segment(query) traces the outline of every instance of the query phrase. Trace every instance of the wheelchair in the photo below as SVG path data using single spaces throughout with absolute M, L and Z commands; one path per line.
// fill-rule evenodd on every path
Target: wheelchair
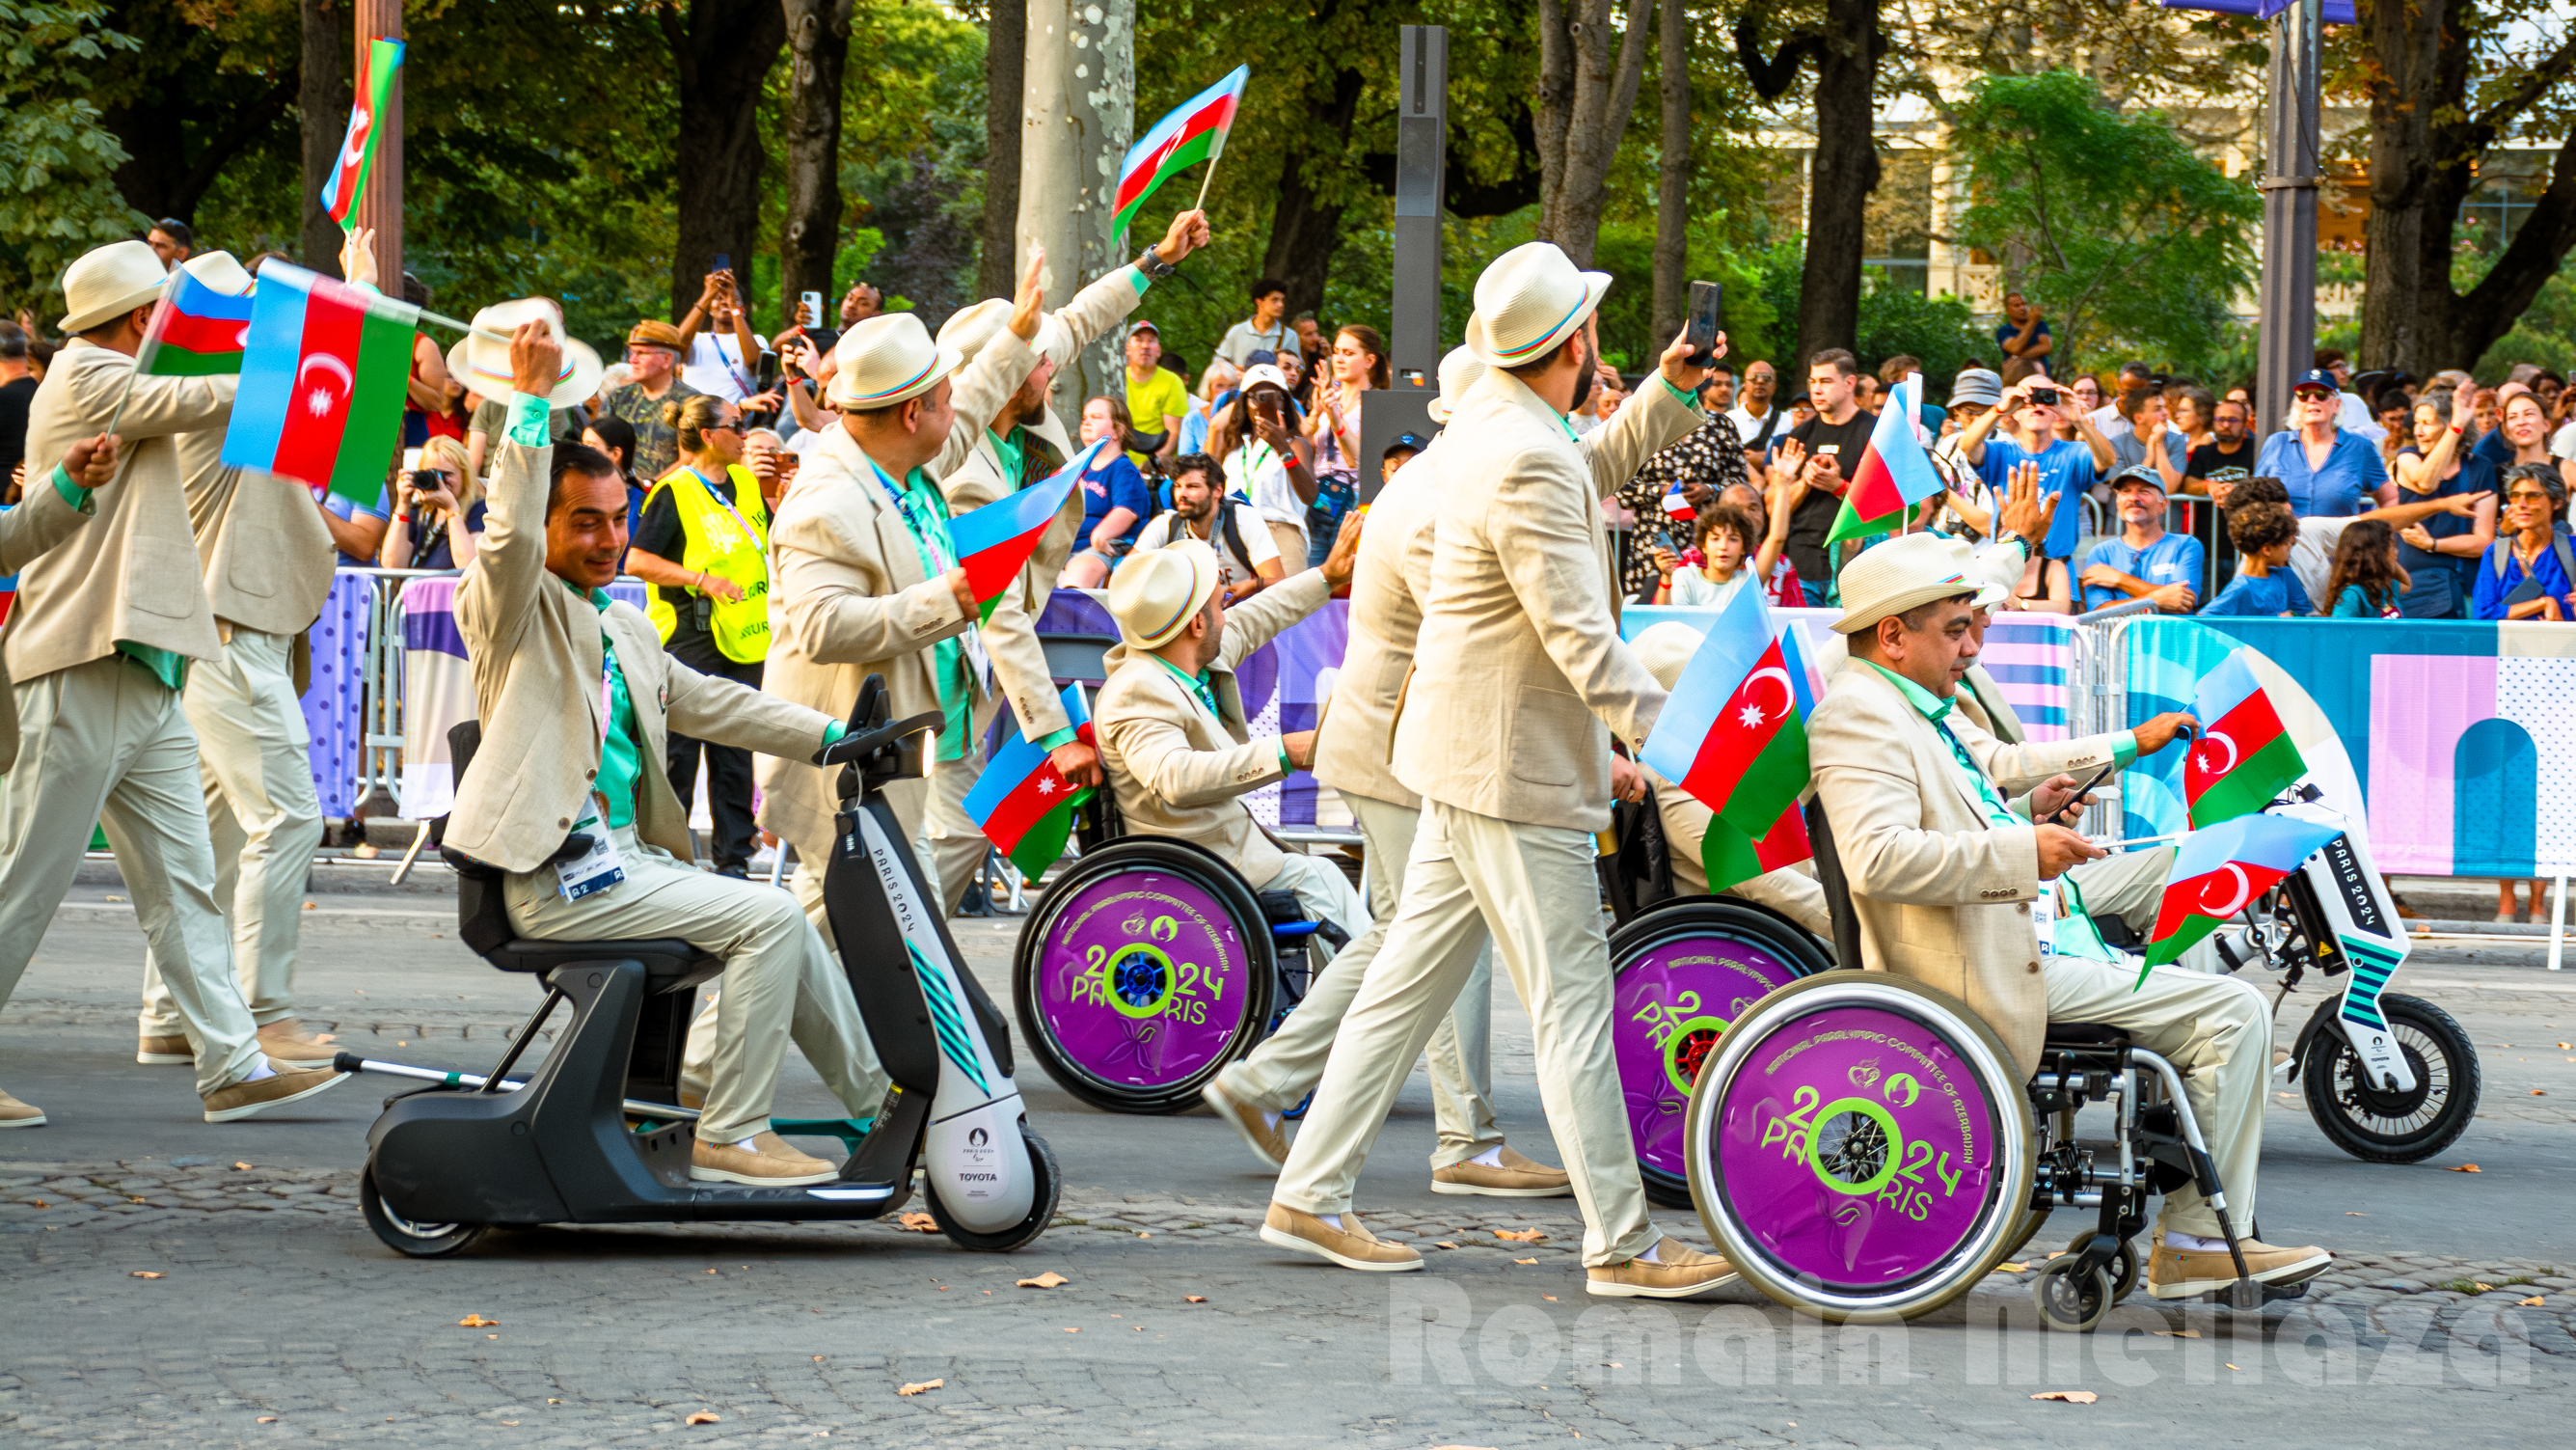
M 1303 999 L 1312 981 L 1311 945 L 1318 935 L 1339 950 L 1350 938 L 1334 923 L 1308 920 L 1292 892 L 1256 892 L 1227 861 L 1200 846 L 1177 839 L 1128 835 L 1111 793 L 1104 786 L 1077 813 L 1078 863 L 1047 890 L 1026 920 L 1013 959 L 1014 1006 L 1032 1054 L 1056 1084 L 1090 1106 L 1122 1114 L 1171 1114 L 1198 1106 L 1200 1089 L 1227 1065 L 1252 1052 Z
M 2032 1300 L 2049 1328 L 2092 1331 L 2143 1276 L 2133 1241 L 2146 1227 L 2151 1196 L 2195 1183 L 2216 1210 L 2239 1277 L 2216 1297 L 2242 1309 L 2305 1291 L 2259 1285 L 2247 1272 L 2221 1181 L 2172 1063 L 2099 1024 L 2050 1023 L 2038 1072 L 2024 1082 L 2002 1040 L 1958 998 L 1894 973 L 1819 968 L 1820 945 L 1748 904 L 1697 899 L 1641 912 L 1618 931 L 1639 1006 L 1622 978 L 1618 1028 L 1654 1045 L 1653 1059 L 1622 1044 L 1622 1083 L 1660 1072 L 1648 1120 L 1630 1095 L 1642 1166 L 1679 1174 L 1708 1234 L 1748 1283 L 1784 1306 L 1834 1322 L 1914 1319 L 1953 1302 L 2037 1235 L 2054 1208 L 2094 1209 L 2094 1223 L 2036 1275 Z M 1819 876 L 1834 917 L 1836 961 L 1859 962 L 1859 926 L 1820 805 L 1806 811 Z M 1706 980 L 1740 982 L 1728 998 L 1704 994 L 1694 1008 L 1646 992 L 1687 951 Z M 2108 1141 L 2078 1138 L 2075 1115 L 2089 1102 L 2110 1104 L 2114 1129 Z M 1688 1087 L 1677 1130 L 1664 1103 L 1685 1077 Z M 1742 996 L 1779 972 L 1792 974 L 1749 1003 Z

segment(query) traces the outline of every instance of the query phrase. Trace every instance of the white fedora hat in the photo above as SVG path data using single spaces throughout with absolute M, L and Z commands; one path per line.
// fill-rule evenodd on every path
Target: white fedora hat
M 505 401 L 515 389 L 507 336 L 530 321 L 544 321 L 564 354 L 557 385 L 547 397 L 551 408 L 578 405 L 598 392 L 605 368 L 596 350 L 564 333 L 559 306 L 550 299 L 532 298 L 507 301 L 481 309 L 471 321 L 476 331 L 448 351 L 449 371 L 471 390 L 489 400 Z
M 1673 689 L 1690 661 L 1705 640 L 1702 632 L 1678 621 L 1667 621 L 1645 628 L 1629 645 L 1639 660 L 1667 691 Z
M 169 270 L 148 243 L 130 239 L 91 250 L 72 263 L 61 280 L 68 311 L 58 324 L 64 334 L 78 334 L 114 321 L 119 316 L 159 299 Z
M 1475 308 L 1465 328 L 1465 343 L 1477 356 L 1492 366 L 1512 368 L 1535 360 L 1576 331 L 1597 307 L 1612 281 L 1608 273 L 1582 271 L 1553 243 L 1531 242 L 1505 253 L 1486 268 L 1474 288 Z
M 989 298 L 959 310 L 943 325 L 936 337 L 937 346 L 956 352 L 962 366 L 973 361 L 983 348 L 1004 331 L 1014 304 L 1010 299 Z M 1021 425 L 1056 449 L 1059 454 L 1069 456 L 1076 449 L 1051 407 L 1041 407 L 1039 421 Z M 1031 345 L 1042 360 L 1053 356 L 1050 347 L 1062 347 L 1066 335 L 1052 313 L 1043 316 L 1036 341 Z
M 1952 549 L 1953 561 L 1958 571 L 1976 587 L 1976 594 L 1972 602 L 1972 607 L 1991 610 L 2008 596 L 2010 591 L 2004 586 L 1977 576 L 1974 571 L 1976 548 L 1966 540 L 1953 537 L 1948 541 Z
M 217 250 L 196 253 L 179 265 L 197 281 L 227 295 L 238 296 L 248 294 L 254 284 L 253 276 L 228 252 Z
M 1207 542 L 1189 539 L 1176 544 L 1132 554 L 1113 575 L 1107 588 L 1109 609 L 1119 623 L 1123 639 L 1132 647 L 1154 649 L 1177 637 L 1206 606 L 1220 579 L 1220 569 L 1215 551 Z
M 1428 405 L 1427 412 L 1432 421 L 1445 425 L 1468 391 L 1484 378 L 1490 367 L 1467 346 L 1462 345 L 1450 350 L 1438 364 L 1439 395 Z
M 916 313 L 900 312 L 866 318 L 844 333 L 834 349 L 837 371 L 829 387 L 829 400 L 846 411 L 890 407 L 927 391 L 964 364 L 956 348 L 935 342 Z
M 1977 593 L 1981 585 L 1965 576 L 1966 555 L 1954 550 L 1954 541 L 1933 533 L 1906 535 L 1866 550 L 1839 575 L 1845 613 L 1832 626 L 1845 636 L 1869 627 L 1884 618 L 1935 601 Z

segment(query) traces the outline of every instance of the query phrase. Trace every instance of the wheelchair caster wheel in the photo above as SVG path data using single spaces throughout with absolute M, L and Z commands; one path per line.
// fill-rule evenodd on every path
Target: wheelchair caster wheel
M 445 1257 L 466 1249 L 485 1235 L 488 1224 L 415 1223 L 394 1213 L 385 1205 L 370 1168 L 362 1174 L 360 1198 L 362 1211 L 370 1227 L 385 1244 L 406 1256 L 422 1258 Z
M 1280 1116 L 1285 1120 L 1293 1121 L 1302 1119 L 1310 1108 L 1313 1101 L 1313 1091 L 1311 1090 L 1294 1106 L 1282 1111 Z
M 2110 1272 L 2099 1268 L 2082 1277 L 2073 1272 L 2077 1259 L 2071 1256 L 2053 1261 L 2041 1271 L 2032 1288 L 2033 1303 L 2049 1329 L 2080 1333 L 2091 1333 L 2104 1321 L 2117 1299 Z
M 2112 1299 L 2114 1303 L 2124 1300 L 2139 1284 L 2142 1266 L 2141 1260 L 2133 1242 L 2124 1241 L 2113 1261 L 2105 1267 L 2113 1282 Z M 2080 1254 L 2089 1244 L 2093 1235 L 2086 1233 L 2069 1242 L 2065 1252 L 2070 1256 Z

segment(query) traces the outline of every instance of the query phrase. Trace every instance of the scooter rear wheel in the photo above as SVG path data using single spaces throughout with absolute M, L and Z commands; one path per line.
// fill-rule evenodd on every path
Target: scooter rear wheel
M 1666 903 L 1629 921 L 1609 937 L 1614 980 L 1613 1051 L 1645 1192 L 1651 1201 L 1673 1209 L 1692 1207 L 1682 1133 L 1692 1081 L 1724 1031 L 1773 989 L 1831 968 L 1831 958 L 1807 932 L 1766 908 L 1729 898 L 1705 897 Z
M 1030 1212 L 1019 1224 L 997 1232 L 980 1232 L 956 1223 L 933 1187 L 924 1182 L 928 1210 L 943 1233 L 959 1247 L 978 1252 L 1008 1253 L 1033 1242 L 1052 1223 L 1060 1202 L 1062 1180 L 1058 1165 L 1044 1139 L 1022 1128 L 1021 1138 L 1028 1149 L 1035 1181 Z
M 1015 1012 L 1037 1060 L 1055 1082 L 1088 1105 L 1114 1112 L 1160 1115 L 1197 1106 L 1201 1086 L 1259 1042 L 1271 1022 L 1277 973 L 1266 916 L 1243 879 L 1214 854 L 1185 842 L 1132 837 L 1084 857 L 1045 897 L 1027 920 L 1014 957 Z
M 360 1196 L 362 1211 L 370 1227 L 386 1245 L 409 1257 L 430 1258 L 450 1256 L 471 1246 L 488 1232 L 489 1225 L 413 1223 L 392 1212 L 382 1198 L 370 1167 L 362 1175 Z

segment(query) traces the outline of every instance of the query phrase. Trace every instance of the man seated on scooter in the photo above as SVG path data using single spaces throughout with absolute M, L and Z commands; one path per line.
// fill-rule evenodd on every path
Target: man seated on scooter
M 1109 582 L 1108 602 L 1123 639 L 1106 657 L 1107 676 L 1095 709 L 1096 735 L 1125 826 L 1133 834 L 1179 838 L 1209 849 L 1232 865 L 1255 891 L 1290 890 L 1312 920 L 1332 922 L 1351 938 L 1367 930 L 1372 918 L 1355 888 L 1332 861 L 1287 851 L 1256 822 L 1240 796 L 1311 765 L 1314 731 L 1252 740 L 1235 677 L 1238 662 L 1317 609 L 1351 576 L 1360 532 L 1357 512 L 1346 519 L 1323 565 L 1290 576 L 1231 609 L 1224 603 L 1223 571 L 1210 544 L 1193 539 L 1131 556 Z M 1330 947 L 1317 940 L 1313 962 L 1319 970 Z
M 505 871 L 510 922 L 526 938 L 545 940 L 683 939 L 725 961 L 715 1064 L 693 1148 L 692 1178 L 764 1186 L 807 1185 L 835 1177 L 832 1164 L 796 1151 L 769 1129 L 769 1111 L 785 1046 L 791 1035 L 853 1115 L 877 1113 L 886 1088 L 847 985 L 800 906 L 788 892 L 695 870 L 687 814 L 660 767 L 668 732 L 828 764 L 844 729 L 838 720 L 724 679 L 703 675 L 668 656 L 645 613 L 606 594 L 628 540 L 626 483 L 614 459 L 582 445 L 548 446 L 548 395 L 559 373 L 561 345 L 546 322 L 529 322 L 508 341 L 509 425 L 495 464 L 485 532 L 456 593 L 455 616 L 470 657 L 483 740 L 457 791 L 444 844 Z
M 2066 787 L 2039 791 L 2030 808 L 2042 825 L 2014 815 L 2005 801 L 2064 772 L 2081 778 L 2161 749 L 2193 725 L 2189 715 L 2170 712 L 2129 731 L 2046 744 L 2004 745 L 1955 707 L 1961 660 L 1977 653 L 1971 617 L 1978 582 L 1962 575 L 1949 541 L 1930 534 L 1903 537 L 1865 552 L 1840 575 L 1845 613 L 1835 624 L 1851 651 L 1808 725 L 1811 761 L 1860 927 L 1862 966 L 1899 972 L 1964 999 L 2003 1040 L 2024 1075 L 2035 1072 L 2048 1021 L 2106 1023 L 2174 1062 L 2221 1177 L 2234 1226 L 2250 1232 L 2270 1057 L 2271 1011 L 2249 983 L 2168 966 L 2146 972 L 2098 955 L 2043 950 L 2033 917 L 2051 898 L 2041 887 L 2106 852 L 2051 818 L 2066 806 Z M 2189 1185 L 2166 1195 L 2146 1276 L 2156 1298 L 2180 1298 L 2227 1288 L 2237 1277 L 2216 1210 Z M 2323 1271 L 2332 1256 L 2318 1247 L 2277 1247 L 2241 1237 L 2248 1272 L 2263 1283 L 2287 1287 Z
M 1709 895 L 1701 848 L 1714 811 L 1683 789 L 1642 764 L 1638 767 L 1651 787 L 1667 845 L 1674 887 L 1683 895 Z M 1824 894 L 1810 864 L 1801 862 L 1738 882 L 1721 893 L 1777 910 L 1818 938 L 1831 941 L 1832 928 Z M 1666 690 L 1672 690 L 1705 636 L 1685 623 L 1666 621 L 1643 630 L 1632 643 L 1633 652 Z

